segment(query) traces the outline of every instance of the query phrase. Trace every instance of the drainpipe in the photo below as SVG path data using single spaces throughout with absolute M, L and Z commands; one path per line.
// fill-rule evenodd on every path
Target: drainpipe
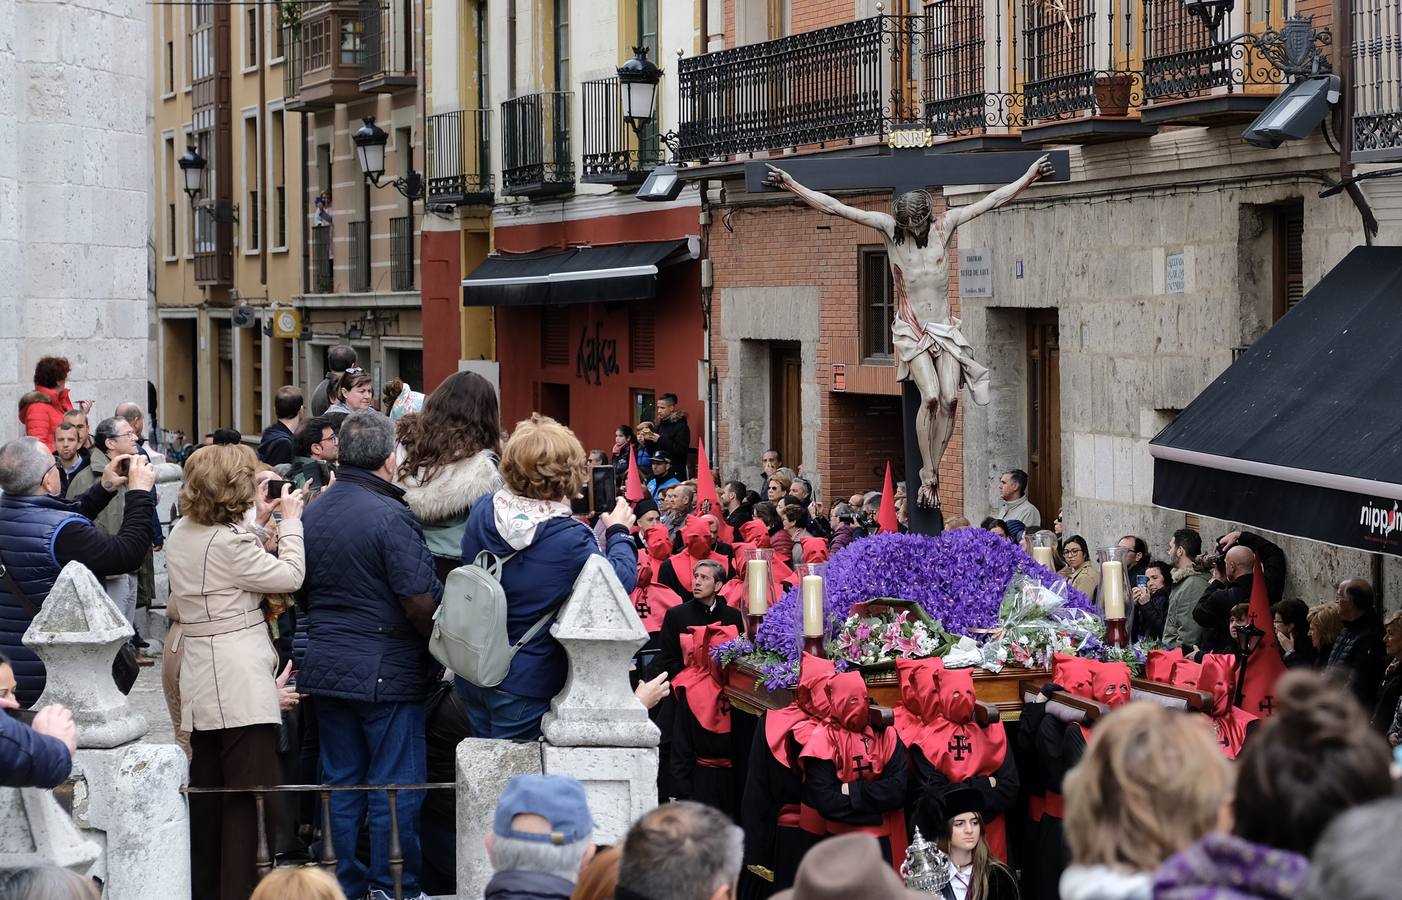
M 256 8 L 257 29 L 256 46 L 259 54 L 258 65 L 258 145 L 257 149 L 258 165 L 258 188 L 261 204 L 260 221 L 254 225 L 266 224 L 269 202 L 267 160 L 268 129 L 266 79 L 268 48 L 264 45 L 267 39 L 266 17 L 268 8 L 260 3 Z M 267 229 L 263 228 L 264 233 L 259 235 L 260 259 L 260 281 L 264 298 L 267 303 L 268 263 L 268 240 Z
M 701 198 L 699 251 L 702 321 L 704 337 L 704 359 L 707 375 L 706 418 L 707 441 L 713 464 L 718 464 L 717 377 L 712 365 L 712 346 L 713 336 L 712 325 L 713 265 L 709 255 L 709 229 L 711 222 L 711 213 L 708 198 L 708 180 L 698 182 Z
M 1345 191 L 1358 210 L 1363 223 L 1365 242 L 1371 247 L 1377 223 L 1366 198 L 1354 177 L 1354 169 L 1351 159 L 1353 136 L 1354 95 L 1353 91 L 1355 74 L 1352 50 L 1352 28 L 1350 4 L 1341 1 L 1333 4 L 1334 28 L 1338 36 L 1337 60 L 1343 86 L 1341 101 L 1334 110 L 1333 131 L 1339 136 L 1340 179 Z

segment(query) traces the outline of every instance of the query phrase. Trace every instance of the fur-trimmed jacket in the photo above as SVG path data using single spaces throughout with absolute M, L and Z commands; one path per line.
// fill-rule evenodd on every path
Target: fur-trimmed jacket
M 472 456 L 458 461 L 442 469 L 426 484 L 420 484 L 416 475 L 396 479 L 396 485 L 404 490 L 406 502 L 423 529 L 425 539 L 439 569 L 440 581 L 451 569 L 463 564 L 460 556 L 464 525 L 474 503 L 482 497 L 492 494 L 503 486 L 496 455 L 485 449 Z M 403 447 L 397 450 L 399 460 L 403 459 Z

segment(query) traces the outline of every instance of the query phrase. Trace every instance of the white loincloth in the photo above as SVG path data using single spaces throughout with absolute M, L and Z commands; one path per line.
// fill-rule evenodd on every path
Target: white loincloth
M 971 383 L 970 367 L 972 346 L 959 330 L 960 319 L 952 318 L 944 323 L 925 322 L 923 333 L 919 333 L 905 320 L 896 318 L 892 326 L 893 345 L 898 359 L 897 377 L 899 381 L 910 380 L 909 362 L 923 353 L 928 353 L 936 359 L 943 354 L 951 354 L 961 363 L 961 386 Z

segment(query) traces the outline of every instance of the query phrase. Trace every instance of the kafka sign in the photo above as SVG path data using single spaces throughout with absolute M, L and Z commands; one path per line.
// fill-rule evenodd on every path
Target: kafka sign
M 992 256 L 990 248 L 971 248 L 966 250 L 961 250 L 959 256 L 959 295 L 961 300 L 974 299 L 993 299 Z
M 616 375 L 620 371 L 617 360 L 617 339 L 603 337 L 603 321 L 597 321 L 592 335 L 587 325 L 582 329 L 576 356 L 576 375 L 587 384 L 600 385 L 605 376 Z

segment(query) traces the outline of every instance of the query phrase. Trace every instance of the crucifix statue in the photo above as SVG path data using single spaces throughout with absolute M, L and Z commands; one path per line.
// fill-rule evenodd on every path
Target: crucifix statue
M 815 209 L 872 228 L 883 236 L 894 289 L 893 348 L 897 357 L 897 380 L 914 384 L 920 396 L 914 429 L 920 454 L 919 481 L 915 504 L 922 510 L 938 510 L 938 467 L 952 436 L 960 387 L 967 386 L 972 402 L 982 406 L 989 403 L 989 369 L 974 359 L 972 346 L 959 330 L 959 321 L 950 315 L 948 296 L 949 246 L 959 225 L 1007 203 L 1034 182 L 1055 172 L 1048 154 L 1039 155 L 1018 179 L 992 192 L 976 202 L 933 216 L 934 200 L 926 188 L 908 190 L 895 195 L 892 213 L 854 208 L 796 181 L 788 172 L 769 164 L 766 185 L 791 192 Z

